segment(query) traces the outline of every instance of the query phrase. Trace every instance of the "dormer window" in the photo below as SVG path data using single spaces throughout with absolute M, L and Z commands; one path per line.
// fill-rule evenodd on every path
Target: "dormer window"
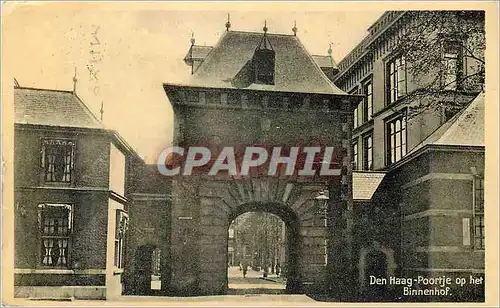
M 253 59 L 253 63 L 255 76 L 255 83 L 273 85 L 274 83 L 275 59 L 275 53 L 265 32 L 258 46 L 255 51 Z

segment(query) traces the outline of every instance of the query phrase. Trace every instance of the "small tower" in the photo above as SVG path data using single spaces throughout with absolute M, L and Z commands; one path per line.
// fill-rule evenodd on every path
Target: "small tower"
M 100 118 L 101 122 L 103 121 L 104 108 L 104 104 L 102 100 L 101 102 L 100 114 Z
M 191 46 L 194 46 L 195 42 L 196 41 L 194 36 L 194 32 L 192 32 L 191 39 L 190 38 Z
M 75 66 L 74 71 L 74 75 L 72 80 L 73 82 L 73 94 L 76 94 L 76 91 L 77 79 L 78 81 L 77 76 L 77 70 Z
M 294 27 L 292 29 L 293 34 L 294 32 L 294 36 L 296 36 L 298 31 L 298 28 L 296 26 L 296 22 L 294 19 Z
M 226 29 L 226 31 L 230 31 L 229 30 L 231 26 L 230 19 L 230 15 L 228 12 L 227 17 L 227 21 L 225 25 Z
M 184 58 L 184 62 L 188 65 L 191 66 L 191 74 L 194 74 L 205 58 L 210 52 L 213 48 L 214 47 L 208 46 L 199 46 L 195 45 L 196 40 L 195 40 L 194 36 L 194 32 L 193 31 L 191 37 L 190 41 L 191 45 L 189 50 L 187 54 Z
M 329 59 L 330 59 L 331 67 L 331 74 L 332 78 L 331 78 L 333 81 L 333 78 L 339 71 L 337 64 L 332 55 L 333 52 L 332 47 L 333 44 L 330 41 L 329 46 L 329 47 L 327 51 Z
M 255 51 L 253 58 L 253 63 L 255 75 L 255 83 L 267 84 L 271 85 L 274 84 L 275 60 L 275 52 L 272 47 L 267 35 L 268 28 L 267 27 L 267 23 L 266 20 L 263 28 L 264 34 L 260 42 Z

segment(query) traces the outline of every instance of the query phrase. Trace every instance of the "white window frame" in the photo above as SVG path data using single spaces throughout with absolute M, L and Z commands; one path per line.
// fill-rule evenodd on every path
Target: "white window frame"
M 479 250 L 485 250 L 485 237 L 484 214 L 484 178 L 480 176 L 474 176 L 473 185 L 473 221 L 474 249 Z M 478 191 L 477 184 L 478 186 L 478 180 L 481 184 L 480 190 L 482 194 L 480 197 L 482 203 L 481 207 L 478 206 L 477 201 L 477 195 Z M 478 227 L 480 228 L 480 236 L 478 236 Z M 477 221 L 479 217 L 480 225 L 478 226 Z M 479 240 L 479 245 L 477 244 Z
M 388 61 L 386 66 L 387 72 L 387 101 L 389 105 L 395 102 L 400 98 L 407 94 L 407 78 L 406 61 L 404 56 L 398 56 Z
M 69 268 L 71 263 L 71 251 L 73 239 L 73 204 L 59 203 L 42 203 L 38 205 L 38 209 L 37 218 L 39 234 L 39 247 L 37 255 L 39 255 L 37 263 L 39 266 L 49 268 Z M 67 224 L 68 234 L 64 235 L 54 235 L 52 236 L 44 233 L 44 218 L 43 211 L 50 208 L 63 208 L 68 210 L 68 226 Z M 60 260 L 54 265 L 45 264 L 46 259 L 48 263 L 51 256 L 46 258 L 46 254 L 41 252 L 45 244 L 45 242 L 50 240 L 66 240 L 63 247 L 59 246 L 60 249 L 66 248 L 66 253 L 63 249 L 60 254 L 65 258 L 65 264 L 60 263 L 63 259 Z M 57 248 L 53 242 L 47 249 L 50 251 Z
M 129 219 L 129 215 L 124 211 L 120 209 L 116 210 L 115 233 L 114 249 L 115 253 L 114 260 L 114 266 L 120 269 L 124 267 L 125 247 L 125 237 L 128 229 Z

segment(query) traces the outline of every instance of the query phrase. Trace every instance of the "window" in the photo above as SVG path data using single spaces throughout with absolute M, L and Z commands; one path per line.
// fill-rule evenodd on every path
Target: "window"
M 473 186 L 474 188 L 474 247 L 477 249 L 484 249 L 485 247 L 484 243 L 485 237 L 484 212 L 484 179 L 479 177 L 475 177 Z
M 364 107 L 363 114 L 363 120 L 364 122 L 368 121 L 372 118 L 373 112 L 373 91 L 372 82 L 370 81 L 366 83 L 365 83 L 363 87 L 363 91 L 365 95 Z
M 353 128 L 355 128 L 359 126 L 358 111 L 359 108 L 357 106 L 354 110 L 353 119 Z
M 255 82 L 261 84 L 274 85 L 275 58 L 275 52 L 271 49 L 269 49 L 270 45 L 265 36 L 258 48 L 255 52 L 253 62 L 254 62 L 255 78 Z
M 241 98 L 239 94 L 238 93 L 230 92 L 227 96 L 227 100 L 228 104 L 233 105 L 239 105 L 240 103 Z
M 206 92 L 206 103 L 213 105 L 216 105 L 221 103 L 221 98 L 219 93 L 210 92 Z
M 283 108 L 283 98 L 278 96 L 267 96 L 267 95 L 262 98 L 262 104 L 263 108 L 266 108 L 266 104 L 268 108 L 274 108 L 278 109 Z
M 359 110 L 359 104 L 355 109 L 353 115 L 353 128 L 355 128 L 359 126 L 360 125 L 359 120 L 358 114 Z M 358 94 L 358 87 L 356 87 L 356 88 L 350 91 L 349 94 L 356 95 L 354 94 Z
M 401 117 L 387 123 L 387 162 L 390 164 L 394 163 L 400 160 L 406 153 L 406 116 Z
M 199 92 L 198 91 L 188 90 L 186 92 L 186 96 L 187 102 L 198 103 L 200 100 L 199 96 Z
M 119 209 L 116 213 L 116 221 L 115 244 L 115 254 L 114 265 L 118 268 L 123 268 L 124 251 L 125 235 L 128 228 L 128 215 L 124 212 Z
M 73 179 L 74 161 L 74 155 L 75 141 L 62 139 L 44 139 L 42 147 L 42 165 L 44 172 L 44 182 L 65 183 L 71 183 Z
M 404 57 L 400 56 L 390 61 L 387 65 L 387 97 L 388 103 L 393 103 L 401 97 L 406 95 L 406 63 Z
M 441 118 L 442 123 L 443 123 L 447 122 L 461 110 L 461 107 L 459 106 L 450 106 L 450 104 L 446 104 L 444 101 L 441 106 L 442 106 L 441 111 L 442 109 Z
M 357 170 L 359 168 L 357 167 L 358 161 L 358 146 L 357 142 L 353 144 L 353 154 L 352 156 L 353 160 L 352 162 L 353 166 L 353 170 Z
M 220 100 L 221 104 L 226 105 L 228 100 L 228 94 L 226 93 L 221 93 L 220 96 Z
M 68 204 L 40 204 L 38 207 L 38 218 L 40 233 L 41 244 L 40 247 L 40 263 L 42 266 L 53 267 L 67 267 L 69 263 L 69 250 L 71 246 L 72 212 L 72 206 Z
M 460 78 L 462 68 L 461 53 L 461 46 L 459 42 L 446 41 L 443 45 L 443 70 L 442 86 L 447 90 L 457 90 L 457 82 Z
M 363 149 L 363 161 L 364 167 L 363 165 L 364 170 L 373 170 L 372 162 L 373 160 L 373 145 L 372 136 L 371 134 L 365 137 L 364 136 Z

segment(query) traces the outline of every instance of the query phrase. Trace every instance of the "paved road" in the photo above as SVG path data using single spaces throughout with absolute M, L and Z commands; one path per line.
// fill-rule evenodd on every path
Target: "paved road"
M 234 267 L 228 267 L 228 283 L 229 289 L 266 289 L 285 290 L 285 284 L 281 282 L 277 282 L 269 280 L 263 279 L 263 271 L 254 271 L 250 268 L 248 268 L 247 276 L 243 279 L 243 272 L 239 270 L 238 266 Z M 278 277 L 269 273 L 268 278 L 275 279 Z
M 18 299 L 8 304 L 13 304 L 27 307 L 32 306 L 69 307 L 73 306 L 78 307 L 86 306 L 87 307 L 128 307 L 136 306 L 138 305 L 150 307 L 168 306 L 183 307 L 190 305 L 202 305 L 206 307 L 214 307 L 227 306 L 231 307 L 242 306 L 247 306 L 251 307 L 260 306 L 268 307 L 275 306 L 301 306 L 324 305 L 329 303 L 320 303 L 305 295 L 298 295 L 278 294 L 274 295 L 268 294 L 247 294 L 245 295 L 228 295 L 210 296 L 188 297 L 173 297 L 151 296 L 121 296 L 119 299 L 106 301 L 102 300 L 95 300 L 89 301 L 85 300 L 65 301 L 33 301 L 22 299 Z

